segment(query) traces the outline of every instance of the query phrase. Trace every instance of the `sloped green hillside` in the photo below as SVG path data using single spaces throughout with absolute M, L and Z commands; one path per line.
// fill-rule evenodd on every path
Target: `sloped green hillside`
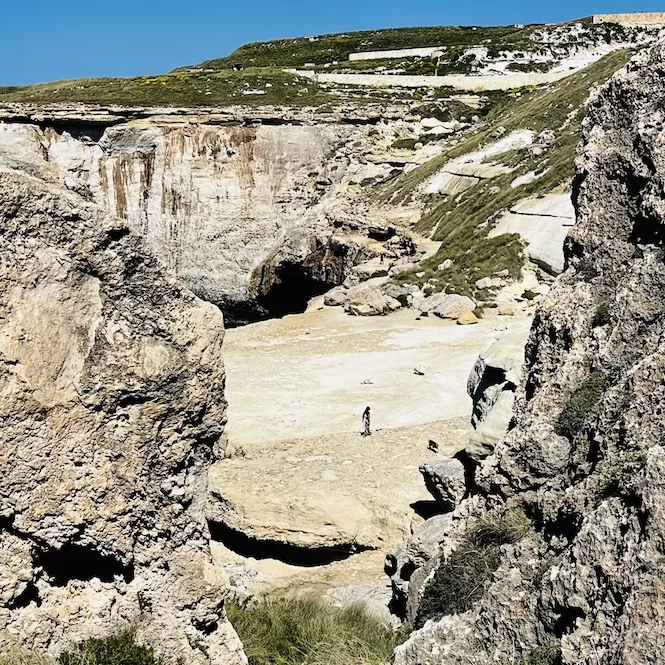
M 400 275 L 399 281 L 424 284 L 436 274 L 436 267 L 446 258 L 455 258 L 454 267 L 446 271 L 446 280 L 439 283 L 439 290 L 475 295 L 474 282 L 502 270 L 508 270 L 512 277 L 518 277 L 522 266 L 521 247 L 517 235 L 508 235 L 489 238 L 490 224 L 486 223 L 522 199 L 547 193 L 566 184 L 572 178 L 576 150 L 580 137 L 585 103 L 592 89 L 605 81 L 634 55 L 632 50 L 621 50 L 610 54 L 583 70 L 546 88 L 508 95 L 490 111 L 485 122 L 458 145 L 406 174 L 400 175 L 384 186 L 379 195 L 384 202 L 398 204 L 423 199 L 422 186 L 451 159 L 464 155 L 492 142 L 498 135 L 521 129 L 530 129 L 537 133 L 547 130 L 554 132 L 549 147 L 540 154 L 535 154 L 528 148 L 495 156 L 492 161 L 514 168 L 510 173 L 483 180 L 456 196 L 428 195 L 423 215 L 414 230 L 442 242 L 440 250 L 414 271 Z M 513 180 L 529 172 L 539 175 L 533 181 L 514 187 Z
M 201 64 L 202 68 L 223 69 L 228 68 L 237 63 L 252 66 L 272 66 L 301 67 L 308 63 L 320 65 L 348 59 L 349 54 L 354 52 L 433 47 L 445 45 L 449 47 L 469 47 L 488 42 L 493 48 L 530 49 L 536 46 L 529 38 L 540 25 L 522 27 L 511 26 L 499 27 L 463 27 L 451 26 L 400 28 L 335 34 L 251 43 L 241 47 L 227 57 L 208 61 Z
M 228 70 L 218 72 L 180 71 L 158 76 L 144 76 L 132 78 L 99 78 L 63 81 L 22 87 L 0 88 L 0 102 L 22 102 L 37 103 L 80 102 L 107 104 L 193 106 L 231 105 L 235 104 L 254 105 L 258 104 L 309 105 L 316 106 L 333 100 L 330 94 L 320 89 L 315 82 L 298 77 L 275 68 L 251 68 L 238 72 Z

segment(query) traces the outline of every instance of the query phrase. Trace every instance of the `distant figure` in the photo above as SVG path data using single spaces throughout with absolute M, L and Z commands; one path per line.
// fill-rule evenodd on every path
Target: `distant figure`
M 367 436 L 371 435 L 370 426 L 370 408 L 371 407 L 367 406 L 363 413 L 362 417 L 362 421 L 363 429 L 362 436 Z
M 430 439 L 428 443 L 428 449 L 434 453 L 438 453 L 438 445 L 435 441 Z
M 384 255 L 383 251 L 380 255 L 380 264 L 383 265 L 384 263 Z

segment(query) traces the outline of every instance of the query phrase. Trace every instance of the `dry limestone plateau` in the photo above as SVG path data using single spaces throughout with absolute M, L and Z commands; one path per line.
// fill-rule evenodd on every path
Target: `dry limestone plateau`
M 345 316 L 338 308 L 319 308 L 316 302 L 307 313 L 238 328 L 228 332 L 225 347 L 230 420 L 226 429 L 228 457 L 211 469 L 208 516 L 220 561 L 237 572 L 243 556 L 248 575 L 238 577 L 240 590 L 280 588 L 285 575 L 315 580 L 320 587 L 325 563 L 340 561 L 326 576 L 326 587 L 346 586 L 345 571 L 366 560 L 364 575 L 354 574 L 355 583 L 381 584 L 381 572 L 375 563 L 404 539 L 421 519 L 417 513 L 435 510 L 418 469 L 424 462 L 456 453 L 467 445 L 472 429 L 468 418 L 472 402 L 466 391 L 466 379 L 480 352 L 515 329 L 528 327 L 528 320 L 499 317 L 485 321 L 471 332 L 434 317 L 415 322 L 413 311 L 369 319 Z M 362 438 L 360 416 L 367 403 L 372 407 L 372 436 Z M 427 449 L 430 439 L 438 442 L 438 453 Z M 375 551 L 379 557 L 352 554 Z M 314 568 L 297 571 L 295 564 Z

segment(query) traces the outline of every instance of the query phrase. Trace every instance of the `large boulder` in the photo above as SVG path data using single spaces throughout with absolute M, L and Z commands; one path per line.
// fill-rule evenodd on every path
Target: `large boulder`
M 395 652 L 395 665 L 420 665 L 533 661 L 549 650 L 552 662 L 592 665 L 659 665 L 663 660 L 665 588 L 663 581 L 665 526 L 665 288 L 663 183 L 665 179 L 664 82 L 665 43 L 661 41 L 649 52 L 642 53 L 601 88 L 589 104 L 573 190 L 578 219 L 565 244 L 566 270 L 538 307 L 525 355 L 525 378 L 517 396 L 513 428 L 477 474 L 478 502 L 469 517 L 485 516 L 485 524 L 501 523 L 494 518 L 507 507 L 520 507 L 532 522 L 529 531 L 499 547 L 490 575 L 485 575 L 475 598 L 456 613 L 433 618 Z M 463 519 L 464 501 L 452 516 Z
M 507 432 L 512 416 L 516 389 L 520 385 L 525 346 L 531 323 L 531 318 L 524 321 L 496 341 L 479 356 L 468 378 L 467 391 L 473 402 L 472 423 L 474 430 L 466 450 L 471 458 L 479 462 L 493 452 L 497 444 L 502 441 Z
M 458 294 L 436 293 L 426 298 L 418 305 L 421 312 L 432 313 L 441 318 L 455 320 L 467 312 L 475 309 L 476 305 L 472 299 Z
M 476 316 L 473 311 L 466 311 L 459 316 L 456 321 L 458 325 L 474 325 L 480 322 Z
M 350 314 L 360 316 L 370 316 L 385 315 L 400 308 L 401 304 L 398 300 L 382 293 L 378 287 L 367 284 L 362 284 L 349 290 L 343 305 L 344 310 Z
M 78 640 L 110 634 L 130 626 L 169 663 L 244 663 L 241 645 L 223 612 L 227 581 L 212 565 L 204 508 L 208 469 L 220 440 L 225 417 L 221 313 L 163 275 L 159 264 L 122 222 L 110 218 L 78 196 L 23 174 L 0 172 L 0 438 L 3 442 L 0 454 L 0 648 L 15 639 L 55 655 Z
M 427 488 L 444 512 L 452 512 L 466 495 L 466 481 L 464 465 L 456 458 L 442 460 L 437 460 L 423 464 L 420 468 Z
M 347 297 L 347 291 L 343 286 L 339 286 L 332 289 L 325 295 L 324 300 L 324 305 L 333 307 L 342 306 Z

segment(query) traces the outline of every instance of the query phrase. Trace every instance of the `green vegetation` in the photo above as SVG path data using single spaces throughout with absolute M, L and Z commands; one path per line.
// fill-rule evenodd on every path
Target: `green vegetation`
M 532 73 L 536 72 L 541 73 L 548 72 L 551 68 L 551 63 L 545 62 L 532 62 L 512 62 L 507 65 L 506 70 L 511 72 Z
M 71 101 L 106 104 L 149 105 L 218 106 L 235 104 L 256 105 L 316 105 L 338 100 L 319 88 L 314 81 L 300 78 L 277 69 L 247 69 L 239 72 L 229 71 L 208 73 L 202 72 L 177 72 L 160 76 L 146 76 L 124 79 L 107 78 L 74 80 L 34 85 L 18 88 L 0 89 L 0 102 L 54 103 Z
M 485 587 L 500 564 L 502 545 L 515 543 L 527 535 L 531 528 L 531 523 L 520 509 L 510 509 L 500 518 L 490 515 L 479 521 L 475 528 L 471 530 L 445 563 L 439 566 L 431 580 L 424 589 L 416 620 L 416 627 L 422 627 L 428 619 L 436 619 L 449 614 L 457 614 L 468 610 L 483 594 Z
M 571 394 L 555 425 L 555 433 L 572 439 L 580 430 L 608 387 L 608 377 L 602 372 L 597 370 L 592 372 L 587 380 Z
M 558 29 L 557 40 L 558 44 L 592 45 L 601 42 L 626 41 L 635 35 L 621 26 L 608 24 L 594 25 L 586 23 L 584 34 L 563 32 L 560 27 L 539 25 L 486 27 L 482 26 L 441 26 L 396 28 L 281 39 L 272 41 L 251 43 L 244 45 L 226 57 L 206 61 L 199 66 L 206 69 L 228 69 L 240 65 L 247 67 L 302 67 L 309 65 L 347 68 L 352 70 L 373 69 L 379 66 L 415 68 L 411 73 L 432 73 L 439 66 L 438 74 L 467 71 L 473 64 L 473 56 L 464 56 L 468 48 L 482 46 L 487 47 L 489 57 L 494 58 L 507 51 L 523 56 L 546 48 L 547 39 L 536 34 L 545 30 L 548 34 Z M 350 53 L 417 48 L 424 47 L 446 47 L 445 62 L 438 63 L 428 58 L 421 59 L 358 61 L 352 63 L 348 60 Z
M 399 203 L 408 201 L 417 189 L 438 172 L 449 160 L 468 153 L 496 140 L 498 136 L 520 129 L 530 129 L 537 133 L 553 129 L 553 141 L 540 155 L 527 150 L 512 150 L 489 159 L 513 168 L 512 172 L 482 181 L 457 196 L 432 195 L 415 230 L 442 242 L 439 252 L 413 271 L 399 275 L 398 282 L 423 284 L 433 277 L 441 278 L 435 267 L 446 258 L 455 259 L 454 265 L 436 285 L 436 289 L 479 297 L 474 286 L 476 280 L 507 268 L 512 278 L 519 278 L 523 264 L 522 249 L 517 235 L 506 235 L 488 238 L 492 220 L 500 213 L 526 197 L 542 195 L 564 185 L 573 176 L 576 147 L 581 135 L 582 108 L 593 86 L 603 82 L 628 61 L 633 52 L 617 51 L 606 56 L 586 69 L 544 89 L 505 94 L 495 98 L 493 106 L 480 128 L 447 152 L 396 178 L 379 192 L 379 199 Z M 531 171 L 537 177 L 517 187 L 510 186 L 514 179 Z M 425 276 L 417 278 L 416 273 L 425 270 Z
M 473 310 L 473 314 L 477 317 L 476 318 L 480 319 L 484 318 L 485 313 L 485 309 L 482 307 L 478 307 Z
M 416 138 L 411 138 L 399 139 L 394 142 L 391 147 L 397 149 L 404 149 L 413 150 L 418 143 L 422 144 L 423 146 L 430 142 L 438 140 L 442 138 L 440 135 L 434 134 L 423 134 Z
M 341 609 L 330 606 L 321 600 L 310 597 L 284 597 L 280 598 L 265 598 L 247 607 L 232 604 L 226 605 L 229 618 L 240 637 L 251 665 L 388 665 L 394 649 L 405 637 L 401 633 L 393 631 L 371 616 L 360 606 L 352 606 Z
M 537 648 L 528 654 L 516 660 L 514 659 L 503 661 L 502 665 L 560 665 L 562 661 L 561 658 L 561 649 L 559 643 Z
M 575 149 L 579 140 L 581 125 L 581 113 L 572 113 L 582 108 L 592 87 L 605 81 L 629 60 L 633 53 L 627 49 L 611 53 L 583 70 L 545 88 L 499 94 L 486 119 L 480 128 L 450 150 L 397 179 L 383 194 L 383 198 L 398 202 L 406 200 L 415 190 L 443 167 L 449 160 L 477 149 L 494 141 L 500 128 L 506 133 L 521 129 L 531 129 L 538 133 L 547 129 L 558 130 L 557 144 L 553 148 L 560 147 L 566 155 L 558 155 L 558 178 L 561 182 L 572 175 L 572 170 L 565 170 L 566 165 L 572 168 Z M 527 171 L 526 166 L 545 164 L 553 158 L 551 149 L 541 160 L 534 160 L 534 164 L 525 164 L 521 170 Z
M 432 278 L 439 279 L 435 285 L 430 285 L 430 291 L 442 291 L 475 297 L 482 299 L 485 294 L 475 289 L 475 281 L 495 274 L 503 270 L 508 270 L 510 277 L 519 280 L 523 263 L 523 248 L 520 238 L 517 234 L 507 234 L 487 239 L 485 229 L 469 229 L 469 234 L 459 233 L 454 235 L 437 254 L 422 262 L 420 266 L 413 270 L 399 274 L 395 279 L 396 283 L 424 285 Z M 454 264 L 444 272 L 437 272 L 437 266 L 447 257 L 454 258 Z M 424 275 L 416 276 L 423 271 Z
M 514 26 L 492 27 L 462 27 L 452 26 L 399 28 L 304 37 L 246 44 L 227 57 L 204 62 L 200 67 L 214 69 L 227 69 L 237 64 L 254 66 L 302 67 L 309 63 L 320 65 L 348 60 L 349 53 L 435 46 L 462 47 L 466 48 L 479 45 L 491 40 L 491 44 L 498 49 L 511 49 L 519 47 L 523 50 L 533 49 L 535 45 L 530 36 L 541 26 L 532 25 L 520 28 Z
M 0 656 L 0 665 L 163 665 L 163 661 L 154 655 L 152 648 L 136 644 L 134 630 L 126 630 L 114 636 L 106 638 L 97 638 L 86 640 L 71 650 L 61 654 L 57 662 L 36 651 L 20 647 L 6 649 Z
M 74 650 L 61 654 L 58 661 L 60 665 L 162 665 L 162 661 L 154 655 L 153 650 L 149 647 L 138 645 L 135 640 L 135 634 L 131 629 L 114 636 L 102 639 L 91 639 L 82 643 Z

